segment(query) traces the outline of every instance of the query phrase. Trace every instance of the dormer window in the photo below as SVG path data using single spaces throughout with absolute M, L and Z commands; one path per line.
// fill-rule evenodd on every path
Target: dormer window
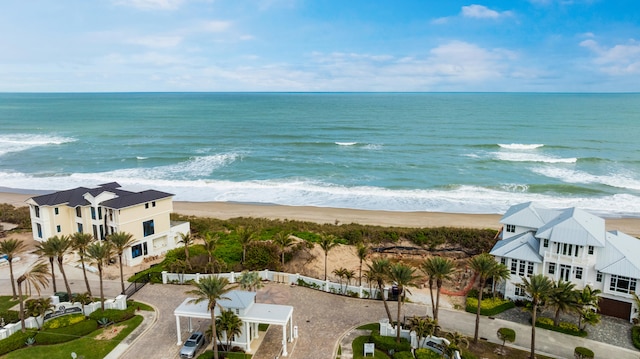
M 55 207 L 54 210 L 55 215 L 58 215 L 59 213 L 59 208 L 57 207 Z
M 40 216 L 40 211 L 39 206 L 34 206 L 35 213 L 35 217 L 39 218 Z
M 593 255 L 594 253 L 594 246 L 588 246 L 588 253 L 589 255 Z
M 513 233 L 515 233 L 515 225 L 511 225 L 507 224 L 506 227 L 506 232 Z
M 548 248 L 549 246 L 549 239 L 544 239 L 543 242 L 543 246 L 544 248 Z

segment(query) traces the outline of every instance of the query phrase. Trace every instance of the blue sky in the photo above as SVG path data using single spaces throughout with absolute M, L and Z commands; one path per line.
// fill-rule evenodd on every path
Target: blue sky
M 0 88 L 2 92 L 192 91 L 455 91 L 640 92 L 640 7 L 636 0 L 533 0 L 525 1 L 335 0 L 30 0 L 26 1 L 3 1 L 0 6 Z

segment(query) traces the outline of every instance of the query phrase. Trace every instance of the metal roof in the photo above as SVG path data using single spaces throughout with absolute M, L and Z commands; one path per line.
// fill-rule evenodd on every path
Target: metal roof
M 490 254 L 495 256 L 512 258 L 513 259 L 524 260 L 537 263 L 542 263 L 542 257 L 538 252 L 540 243 L 538 239 L 534 237 L 532 232 L 525 232 L 507 239 L 501 240 L 496 243 L 490 252 Z
M 574 207 L 564 210 L 555 218 L 539 228 L 536 233 L 536 237 L 550 240 L 555 242 L 586 246 L 590 245 L 602 248 L 605 244 L 605 220 L 599 217 L 580 209 Z
M 537 205 L 532 202 L 527 202 L 519 204 L 510 207 L 500 220 L 500 223 L 505 224 L 510 224 L 528 228 L 534 228 L 536 229 L 542 226 L 554 217 L 558 215 L 560 212 L 556 210 L 550 209 L 541 205 Z
M 598 263 L 595 269 L 604 273 L 634 278 L 640 278 L 640 257 L 636 254 L 640 253 L 640 240 L 636 238 L 619 231 L 607 232 L 606 239 L 606 245 L 604 249 L 600 251 L 598 258 Z

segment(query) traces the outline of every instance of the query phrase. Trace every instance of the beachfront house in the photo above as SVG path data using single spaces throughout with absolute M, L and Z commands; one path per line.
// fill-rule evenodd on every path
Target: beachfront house
M 152 258 L 178 246 L 181 234 L 189 233 L 190 227 L 189 222 L 175 222 L 170 220 L 170 214 L 173 210 L 172 194 L 154 190 L 148 190 L 137 192 L 121 189 L 118 183 L 113 182 L 90 188 L 81 187 L 33 197 L 25 202 L 29 204 L 32 226 L 33 238 L 37 241 L 43 241 L 55 235 L 72 235 L 77 232 L 91 234 L 95 239 L 105 240 L 108 235 L 117 232 L 125 232 L 133 235 L 135 240 L 123 256 L 123 263 L 129 267 L 142 263 L 147 258 Z
M 526 294 L 522 285 L 522 277 L 528 277 L 534 274 L 543 274 L 554 280 L 570 281 L 576 285 L 576 289 L 581 289 L 588 285 L 601 290 L 600 313 L 629 320 L 637 316 L 638 309 L 635 304 L 631 293 L 637 293 L 637 286 L 640 275 L 640 240 L 619 231 L 606 231 L 605 220 L 578 208 L 552 209 L 529 202 L 512 206 L 504 215 L 500 221 L 503 225 L 499 241 L 495 244 L 490 253 L 499 261 L 507 266 L 511 272 L 511 278 L 499 286 L 499 290 L 509 299 L 526 299 Z

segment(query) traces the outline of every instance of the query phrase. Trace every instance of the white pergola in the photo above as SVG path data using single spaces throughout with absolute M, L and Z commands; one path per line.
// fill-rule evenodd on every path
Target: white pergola
M 253 298 L 256 293 L 239 291 L 231 291 L 226 295 L 231 299 L 227 300 L 222 300 L 218 302 L 219 306 L 225 309 L 229 309 L 236 310 L 236 313 L 243 323 L 242 334 L 234 340 L 234 344 L 243 346 L 247 352 L 251 351 L 250 345 L 252 340 L 258 337 L 258 324 L 278 325 L 282 326 L 282 340 L 283 350 L 282 355 L 287 357 L 287 342 L 293 342 L 293 306 L 256 303 L 253 301 L 247 301 L 247 296 Z M 211 315 L 208 309 L 208 301 L 203 301 L 197 304 L 192 303 L 193 298 L 187 298 L 173 311 L 176 318 L 177 341 L 177 345 L 182 345 L 180 318 L 184 317 L 188 318 L 188 328 L 189 332 L 193 331 L 192 322 L 192 318 L 205 319 L 210 319 Z M 220 314 L 220 309 L 218 306 L 215 310 L 216 317 Z M 289 335 L 287 335 L 287 326 L 289 326 Z

